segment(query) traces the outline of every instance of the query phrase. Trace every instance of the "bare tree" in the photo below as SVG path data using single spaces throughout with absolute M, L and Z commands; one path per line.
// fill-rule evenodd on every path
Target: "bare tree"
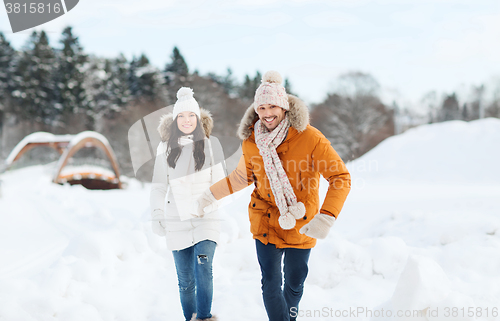
M 474 113 L 474 116 L 478 116 L 472 119 L 481 119 L 485 117 L 485 103 L 484 99 L 485 93 L 485 86 L 481 85 L 473 88 L 473 92 L 475 97 L 474 102 L 474 106 L 473 110 L 477 109 L 477 112 Z
M 465 121 L 470 121 L 482 118 L 484 118 L 485 114 L 486 105 L 485 94 L 486 90 L 484 84 L 479 86 L 472 86 L 469 93 L 467 101 L 463 105 L 461 112 L 461 119 Z
M 325 101 L 315 106 L 311 116 L 313 125 L 331 139 L 332 143 L 341 156 L 346 160 L 354 159 L 364 154 L 384 139 L 394 134 L 393 112 L 383 104 L 378 96 L 379 84 L 371 75 L 358 72 L 352 72 L 340 76 L 334 92 L 329 94 Z
M 494 89 L 492 93 L 492 98 L 489 104 L 488 105 L 485 109 L 485 117 L 495 117 L 500 118 L 500 78 L 493 87 Z
M 442 103 L 440 111 L 438 120 L 444 122 L 442 121 L 458 120 L 461 118 L 460 115 L 459 104 L 457 96 L 454 92 L 453 94 L 449 95 L 446 95 Z
M 429 123 L 433 123 L 438 121 L 439 105 L 436 91 L 430 91 L 423 96 L 420 102 L 427 109 L 428 113 L 428 121 Z

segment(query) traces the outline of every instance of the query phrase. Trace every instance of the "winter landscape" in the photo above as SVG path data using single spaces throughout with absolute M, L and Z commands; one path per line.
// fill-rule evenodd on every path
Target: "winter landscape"
M 241 141 L 236 132 L 248 107 L 256 101 L 256 94 L 267 71 L 279 72 L 284 93 L 296 96 L 307 105 L 308 122 L 328 139 L 351 172 L 352 187 L 342 210 L 327 238 L 319 241 L 311 253 L 304 294 L 296 313 L 298 320 L 431 321 L 500 320 L 500 44 L 500 0 L 295 0 L 139 1 L 88 0 L 42 1 L 63 3 L 63 10 L 55 16 L 31 2 L 8 0 L 0 13 L 0 321 L 184 321 L 173 255 L 162 238 L 152 232 L 152 217 L 150 200 L 154 153 L 160 140 L 157 129 L 161 115 L 173 112 L 181 86 L 192 88 L 198 106 L 210 112 L 214 124 L 211 134 L 221 142 L 229 171 L 235 168 L 241 153 Z M 225 199 L 221 211 L 222 234 L 213 259 L 214 293 L 212 312 L 221 321 L 268 321 L 261 293 L 261 273 L 250 228 L 248 207 L 253 185 Z M 30 29 L 19 30 L 14 24 L 29 17 Z M 321 202 L 328 188 L 323 178 L 320 187 Z M 156 215 L 156 233 L 162 220 Z
M 452 121 L 420 126 L 385 140 L 365 155 L 347 164 L 352 176 L 352 189 L 344 208 L 327 239 L 319 241 L 311 253 L 309 274 L 298 314 L 300 320 L 500 320 L 500 157 L 500 119 L 487 118 L 470 122 Z M 5 172 L 1 175 L 0 222 L 0 321 L 83 320 L 157 321 L 182 319 L 173 259 L 163 240 L 150 231 L 149 185 L 129 177 L 127 189 L 103 191 L 50 183 L 55 162 Z M 222 237 L 214 259 L 214 293 L 213 312 L 222 320 L 267 320 L 260 289 L 260 272 L 249 227 L 247 208 L 252 186 L 236 194 L 224 208 Z M 326 193 L 326 181 L 322 181 L 322 196 Z

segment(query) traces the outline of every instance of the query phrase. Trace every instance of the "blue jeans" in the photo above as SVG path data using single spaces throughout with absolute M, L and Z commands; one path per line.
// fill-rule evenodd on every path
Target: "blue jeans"
M 186 320 L 191 320 L 193 313 L 197 313 L 197 319 L 203 319 L 212 318 L 211 309 L 213 293 L 213 286 L 212 263 L 215 251 L 216 243 L 210 240 L 205 240 L 185 249 L 176 251 L 172 251 L 174 258 L 178 279 L 180 298 L 184 316 Z
M 278 249 L 274 244 L 270 244 L 265 245 L 256 239 L 256 247 L 258 259 L 261 268 L 262 278 L 262 291 L 264 304 L 270 321 L 295 321 L 298 310 L 298 305 L 303 293 L 304 283 L 308 273 L 308 261 L 310 253 L 310 249 L 302 249 L 290 248 Z M 282 267 L 281 262 L 284 254 L 284 262 L 283 266 L 284 272 L 284 285 L 282 291 Z

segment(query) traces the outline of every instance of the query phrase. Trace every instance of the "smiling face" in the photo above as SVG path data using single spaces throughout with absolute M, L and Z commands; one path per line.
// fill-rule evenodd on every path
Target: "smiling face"
M 177 115 L 177 125 L 180 131 L 185 134 L 190 134 L 196 129 L 197 125 L 197 117 L 195 113 L 189 111 L 185 111 L 180 113 Z
M 270 131 L 277 127 L 280 122 L 284 119 L 286 110 L 280 107 L 274 105 L 268 104 L 262 104 L 257 109 L 257 113 L 261 121 L 266 127 Z

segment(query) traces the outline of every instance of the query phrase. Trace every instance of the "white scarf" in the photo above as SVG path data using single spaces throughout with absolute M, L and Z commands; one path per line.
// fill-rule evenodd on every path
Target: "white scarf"
M 178 141 L 179 145 L 184 146 L 190 143 L 193 143 L 193 139 L 194 135 L 190 134 L 192 135 L 184 135 L 178 138 Z

